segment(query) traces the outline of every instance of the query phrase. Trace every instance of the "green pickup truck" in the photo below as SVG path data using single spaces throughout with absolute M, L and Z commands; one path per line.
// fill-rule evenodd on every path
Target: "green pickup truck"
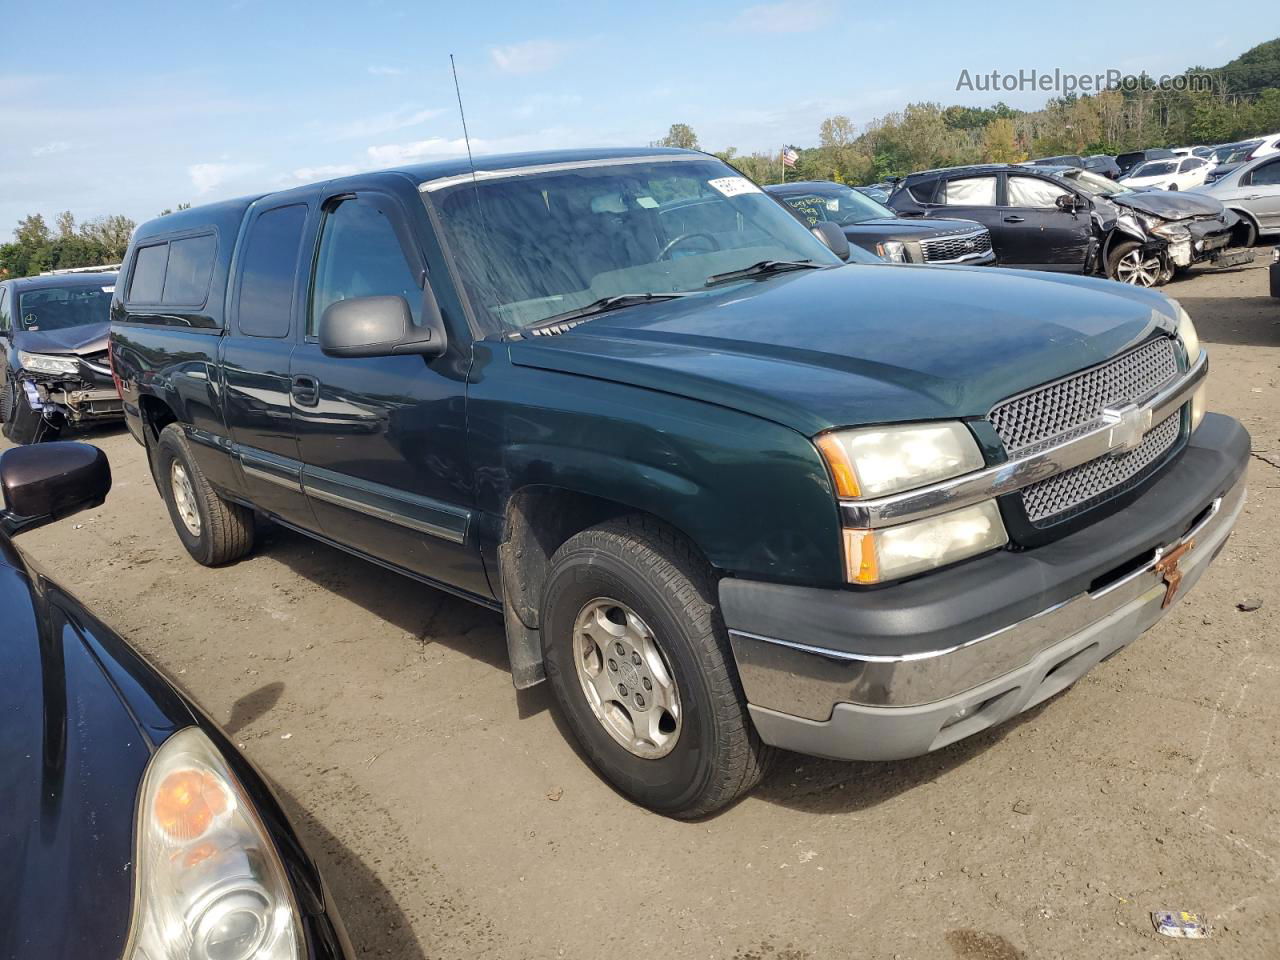
M 571 729 L 600 773 L 630 799 L 674 817 L 706 816 L 753 788 L 776 747 L 841 759 L 892 759 L 924 754 L 991 727 L 1055 694 L 1144 632 L 1207 568 L 1241 511 L 1250 438 L 1234 419 L 1205 413 L 1206 354 L 1179 304 L 1155 292 L 1090 278 L 882 262 L 821 230 L 810 231 L 735 169 L 698 152 L 654 149 L 556 152 L 411 166 L 181 211 L 138 228 L 112 300 L 112 356 L 130 430 L 143 446 L 181 542 L 201 564 L 227 564 L 253 549 L 255 512 L 419 581 L 502 612 L 515 686 L 549 681 Z

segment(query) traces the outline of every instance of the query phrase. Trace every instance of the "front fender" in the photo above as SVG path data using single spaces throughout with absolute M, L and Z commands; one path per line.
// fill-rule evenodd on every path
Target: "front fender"
M 530 486 L 549 486 L 589 496 L 653 515 L 684 533 L 720 572 L 774 581 L 838 585 L 842 569 L 838 511 L 826 469 L 811 441 L 791 428 L 712 404 L 594 378 L 509 364 L 504 349 L 480 342 L 468 392 L 468 431 L 476 477 L 479 532 L 487 558 L 495 556 L 508 503 L 516 492 Z

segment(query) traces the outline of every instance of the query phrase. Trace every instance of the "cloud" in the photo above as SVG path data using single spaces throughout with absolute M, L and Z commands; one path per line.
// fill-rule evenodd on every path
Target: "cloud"
M 405 75 L 406 71 L 400 68 L 388 66 L 370 65 L 367 69 L 368 74 L 374 76 L 401 76 Z
M 782 2 L 753 5 L 742 10 L 731 22 L 733 28 L 749 32 L 770 34 L 810 32 L 827 23 L 833 18 L 834 12 L 830 4 L 821 0 L 782 0 Z
M 513 108 L 513 114 L 518 117 L 528 118 L 539 112 L 546 110 L 563 110 L 581 105 L 584 99 L 580 94 L 532 94 L 528 96 L 517 106 Z
M 350 175 L 369 168 L 355 163 L 343 163 L 302 167 L 294 170 L 284 179 L 301 183 L 318 182 Z
M 564 127 L 558 126 L 527 133 L 492 139 L 471 138 L 472 153 L 478 158 L 483 155 L 579 146 L 586 142 L 600 143 L 602 138 L 597 134 L 586 135 Z M 461 138 L 434 137 L 413 142 L 371 146 L 365 151 L 373 167 L 389 167 L 430 160 L 466 156 L 467 151 L 466 142 Z
M 259 164 L 242 162 L 210 162 L 190 165 L 187 169 L 192 184 L 200 195 L 209 193 L 228 181 L 252 172 L 258 169 Z
M 490 48 L 490 56 L 496 66 L 503 72 L 514 74 L 528 74 L 545 71 L 555 66 L 563 57 L 568 49 L 566 45 L 547 40 L 531 40 L 526 42 Z
M 387 133 L 416 126 L 441 114 L 443 110 L 435 108 L 420 108 L 409 104 L 387 112 L 345 124 L 337 128 L 335 134 L 338 139 L 351 139 L 375 137 Z
M 65 152 L 71 148 L 71 144 L 67 141 L 55 140 L 36 147 L 31 150 L 32 157 L 40 157 Z

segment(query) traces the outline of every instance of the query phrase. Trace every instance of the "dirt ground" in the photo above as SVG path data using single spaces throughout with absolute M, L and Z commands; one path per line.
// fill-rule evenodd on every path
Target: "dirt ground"
M 1194 276 L 1164 288 L 1187 306 L 1212 354 L 1211 408 L 1241 418 L 1255 437 L 1248 506 L 1230 544 L 1194 592 L 1158 627 L 1060 696 L 1000 728 L 924 758 L 889 764 L 840 764 L 785 754 L 756 794 L 716 818 L 693 824 L 670 821 L 631 806 L 596 777 L 570 746 L 544 687 L 516 695 L 509 679 L 500 617 L 291 533 L 274 531 L 249 560 L 221 570 L 199 568 L 183 551 L 147 473 L 142 452 L 122 429 L 92 436 L 110 455 L 116 483 L 106 507 L 23 537 L 25 550 L 205 705 L 272 779 L 327 876 L 360 955 L 405 958 L 606 958 L 655 950 L 665 957 L 739 960 L 1104 958 L 1131 957 L 1276 958 L 1280 953 L 1280 671 L 1276 546 L 1280 531 L 1280 301 L 1270 299 L 1262 249 L 1255 267 Z M 1148 914 L 1163 907 L 1202 911 L 1215 927 L 1210 942 L 1185 943 L 1156 937 Z M 1248 597 L 1264 600 L 1256 612 L 1236 609 Z

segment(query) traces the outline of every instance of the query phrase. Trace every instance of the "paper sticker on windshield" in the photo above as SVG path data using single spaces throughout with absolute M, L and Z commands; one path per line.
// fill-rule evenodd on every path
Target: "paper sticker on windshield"
M 114 285 L 110 285 L 106 286 L 102 286 L 101 290 L 104 293 L 114 293 Z
M 652 197 L 648 196 L 639 196 L 635 198 L 637 203 L 641 208 L 652 209 L 656 209 L 659 205 L 657 201 Z
M 737 176 L 710 179 L 707 184 L 725 197 L 732 197 L 744 194 L 762 192 L 755 184 L 743 177 Z

